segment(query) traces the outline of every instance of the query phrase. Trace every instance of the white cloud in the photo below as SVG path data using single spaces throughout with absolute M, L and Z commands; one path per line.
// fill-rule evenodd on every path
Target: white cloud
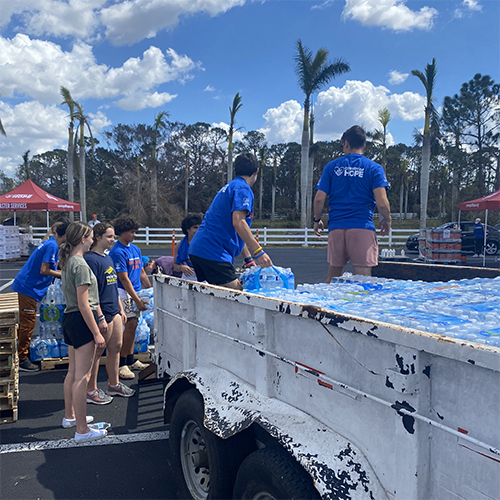
M 459 19 L 472 12 L 482 12 L 482 7 L 477 0 L 463 0 L 461 6 L 454 10 L 454 18 Z
M 0 0 L 0 26 L 7 25 L 14 15 L 18 16 L 21 31 L 34 36 L 74 37 L 83 41 L 105 36 L 117 45 L 131 45 L 145 38 L 153 38 L 159 31 L 171 29 L 177 26 L 180 17 L 201 13 L 206 13 L 211 16 L 221 14 L 235 7 L 244 5 L 246 0 L 115 0 L 111 2 L 104 0 Z
M 405 4 L 405 0 L 346 0 L 343 12 L 343 18 L 355 20 L 366 26 L 377 26 L 398 31 L 410 31 L 414 29 L 422 29 L 427 30 L 432 27 L 434 19 L 438 13 L 436 9 L 425 6 L 418 11 L 414 11 L 408 8 Z
M 65 147 L 67 141 L 68 113 L 54 105 L 45 106 L 35 101 L 24 102 L 12 107 L 0 100 L 0 112 L 7 137 L 0 137 L 0 148 L 2 152 L 0 156 L 0 168 L 9 176 L 13 176 L 18 165 L 22 163 L 22 155 L 29 149 L 31 155 L 40 154 L 58 147 Z
M 215 90 L 216 89 L 212 86 L 210 85 L 206 85 L 208 86 L 203 90 L 206 92 L 214 92 Z
M 321 10 L 331 6 L 335 1 L 336 0 L 324 0 L 322 3 L 314 5 L 311 8 L 311 10 Z
M 259 131 L 265 134 L 269 143 L 292 142 L 300 142 L 301 138 L 303 111 L 301 106 L 296 100 L 291 100 L 281 104 L 278 108 L 270 108 L 262 117 L 267 121 Z
M 47 41 L 33 40 L 22 34 L 18 34 L 12 39 L 0 38 L 0 85 L 3 97 L 27 96 L 45 104 L 61 102 L 60 86 L 67 87 L 76 101 L 89 98 L 102 99 L 110 98 L 118 100 L 118 104 L 125 109 L 140 109 L 159 106 L 175 97 L 166 93 L 152 92 L 159 85 L 173 81 L 184 82 L 192 78 L 193 70 L 202 68 L 200 63 L 195 63 L 185 55 L 180 55 L 170 48 L 163 53 L 159 48 L 152 46 L 139 57 L 128 58 L 122 66 L 113 68 L 96 62 L 91 46 L 81 42 L 75 43 L 71 51 L 63 51 L 59 45 Z
M 391 94 L 389 90 L 382 86 L 375 87 L 370 81 L 347 81 L 343 87 L 339 88 L 333 86 L 323 92 L 319 93 L 314 110 L 315 114 L 315 140 L 334 140 L 339 138 L 346 129 L 355 124 L 363 126 L 366 130 L 371 131 L 380 127 L 378 112 L 385 107 L 390 111 L 392 119 L 397 118 L 407 121 L 423 119 L 425 101 L 424 97 L 414 93 Z M 303 117 L 303 111 L 301 105 L 297 102 L 292 100 L 284 103 L 276 108 L 269 109 L 264 115 L 266 122 L 260 130 L 271 143 L 292 141 L 300 143 Z
M 117 104 L 123 109 L 130 111 L 135 111 L 144 109 L 148 107 L 155 108 L 161 106 L 169 102 L 177 96 L 177 94 L 173 95 L 166 93 L 162 93 L 154 92 L 153 94 L 139 91 L 118 101 Z
M 391 70 L 389 73 L 390 78 L 389 79 L 389 83 L 395 85 L 397 85 L 403 83 L 408 78 L 409 74 L 410 73 L 401 73 L 396 70 Z
M 89 113 L 90 123 L 93 135 L 100 134 L 104 128 L 110 126 L 112 123 L 102 111 L 98 111 L 97 113 Z
M 102 23 L 105 27 L 106 37 L 118 45 L 131 45 L 145 38 L 153 38 L 160 31 L 174 28 L 178 23 L 180 17 L 203 12 L 213 16 L 223 13 L 234 7 L 244 5 L 245 0 L 132 0 L 118 2 L 101 10 L 100 15 Z
M 471 10 L 476 11 L 480 11 L 482 10 L 482 6 L 475 0 L 463 0 L 462 4 Z

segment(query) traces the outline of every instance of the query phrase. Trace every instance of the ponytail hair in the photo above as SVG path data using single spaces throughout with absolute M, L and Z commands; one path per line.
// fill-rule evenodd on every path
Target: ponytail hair
M 102 237 L 106 232 L 109 228 L 114 229 L 113 225 L 109 223 L 105 222 L 101 223 L 97 223 L 93 228 L 93 233 L 94 231 L 93 237 L 94 241 L 91 247 L 91 250 L 96 245 L 97 241 L 97 239 Z
M 66 241 L 60 246 L 59 253 L 59 264 L 62 270 L 65 270 L 68 259 L 73 249 L 81 243 L 83 237 L 89 236 L 93 229 L 86 223 L 78 221 L 79 222 L 73 222 L 69 224 L 66 230 Z

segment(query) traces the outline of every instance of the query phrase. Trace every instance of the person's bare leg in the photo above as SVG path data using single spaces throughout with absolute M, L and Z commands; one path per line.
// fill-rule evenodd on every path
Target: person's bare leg
M 334 277 L 338 277 L 342 276 L 343 272 L 343 267 L 339 267 L 329 266 L 329 269 L 327 278 L 325 282 L 329 284 Z
M 241 284 L 238 279 L 236 279 L 228 283 L 220 285 L 219 286 L 240 291 L 243 290 Z
M 73 385 L 75 377 L 75 351 L 72 346 L 68 346 L 68 356 L 69 360 L 68 367 L 68 371 L 64 380 L 63 389 L 64 395 L 65 417 L 66 419 L 71 420 L 75 419 L 75 413 L 73 405 Z
M 353 266 L 354 274 L 358 275 L 367 276 L 371 276 L 372 268 L 370 267 Z
M 120 353 L 120 356 L 125 358 L 129 355 L 133 354 L 135 337 L 135 332 L 137 327 L 138 321 L 137 317 L 134 319 L 128 319 L 123 332 L 123 338 L 122 345 Z
M 72 392 L 73 398 L 73 404 L 76 420 L 76 432 L 80 434 L 87 434 L 89 430 L 86 420 L 86 392 L 96 348 L 94 341 L 92 341 L 75 350 L 75 375 Z
M 92 366 L 89 380 L 87 388 L 87 392 L 92 392 L 97 389 L 97 382 L 98 374 L 100 363 L 100 359 L 105 349 L 103 348 L 101 349 L 97 349 L 94 357 L 94 361 Z M 103 335 L 105 339 L 107 345 L 108 339 L 108 334 Z
M 112 323 L 108 324 L 108 329 L 112 331 L 107 345 L 106 367 L 109 384 L 115 386 L 119 383 L 119 361 L 123 340 L 123 327 L 121 317 L 119 314 L 114 316 Z

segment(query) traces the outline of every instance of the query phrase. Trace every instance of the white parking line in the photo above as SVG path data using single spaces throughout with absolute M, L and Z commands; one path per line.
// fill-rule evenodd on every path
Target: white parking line
M 75 448 L 91 446 L 100 446 L 107 445 L 126 444 L 136 442 L 145 442 L 150 441 L 165 440 L 169 438 L 169 431 L 161 431 L 157 432 L 149 432 L 120 435 L 116 436 L 110 435 L 105 438 L 91 442 L 77 443 L 72 439 L 32 442 L 0 445 L 0 455 L 5 454 L 12 453 L 61 449 Z
M 1 291 L 6 288 L 7 288 L 12 284 L 14 280 L 13 279 L 11 280 L 7 283 L 3 285 L 0 287 L 0 291 Z

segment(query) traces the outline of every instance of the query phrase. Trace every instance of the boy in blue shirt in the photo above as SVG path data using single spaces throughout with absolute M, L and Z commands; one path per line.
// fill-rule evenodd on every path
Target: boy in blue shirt
M 61 277 L 61 271 L 57 270 L 59 257 L 59 247 L 66 239 L 65 234 L 69 221 L 55 223 L 51 229 L 54 236 L 38 245 L 12 283 L 11 289 L 18 293 L 19 312 L 20 320 L 18 335 L 19 370 L 24 371 L 39 371 L 39 366 L 31 362 L 28 356 L 31 337 L 35 326 L 37 305 L 43 298 L 53 279 Z
M 341 139 L 344 156 L 328 163 L 324 168 L 320 179 L 316 187 L 317 191 L 314 202 L 314 233 L 319 236 L 324 228 L 321 218 L 323 207 L 327 196 L 329 197 L 328 252 L 329 271 L 326 282 L 330 283 L 332 278 L 341 275 L 344 267 L 350 258 L 355 274 L 370 276 L 372 267 L 378 265 L 378 247 L 373 217 L 375 206 L 381 215 L 380 228 L 382 236 L 389 233 L 391 222 L 390 207 L 386 191 L 389 186 L 382 166 L 362 156 L 366 145 L 366 133 L 360 126 L 353 126 L 344 133 Z
M 113 223 L 118 239 L 108 254 L 112 258 L 118 277 L 118 290 L 120 299 L 127 318 L 127 322 L 124 328 L 122 348 L 120 354 L 120 363 L 119 376 L 123 379 L 131 379 L 135 377 L 131 369 L 142 370 L 148 366 L 138 360 L 134 361 L 133 351 L 134 347 L 135 333 L 140 312 L 147 309 L 146 302 L 140 299 L 137 294 L 142 287 L 147 288 L 152 287 L 143 266 L 141 250 L 137 246 L 132 244 L 139 226 L 134 220 L 128 217 L 123 216 L 116 219 Z M 138 310 L 133 309 L 134 302 Z
M 195 271 L 198 281 L 206 281 L 212 284 L 238 290 L 242 290 L 234 266 L 234 258 L 241 253 L 247 266 L 255 265 L 254 258 L 260 267 L 269 267 L 274 264 L 253 236 L 250 229 L 252 223 L 254 196 L 251 188 L 257 180 L 258 172 L 258 162 L 254 155 L 249 153 L 244 153 L 235 158 L 235 178 L 221 189 L 212 202 L 198 230 L 193 237 L 189 246 L 189 255 Z

